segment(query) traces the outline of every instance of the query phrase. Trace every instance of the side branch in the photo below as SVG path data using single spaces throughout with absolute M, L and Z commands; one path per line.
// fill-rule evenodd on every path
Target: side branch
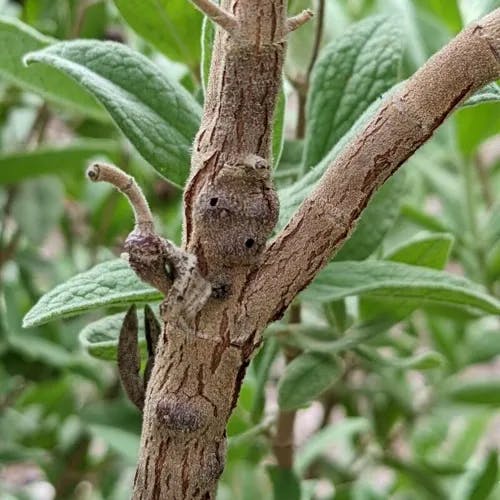
M 199 271 L 196 256 L 179 248 L 172 243 L 155 233 L 152 215 L 143 193 L 133 178 L 114 166 L 102 163 L 95 163 L 88 168 L 87 175 L 92 182 L 107 182 L 113 185 L 127 197 L 134 211 L 135 219 L 135 228 L 127 237 L 124 247 L 129 264 L 140 279 L 156 288 L 166 296 L 165 302 L 178 317 L 190 320 L 203 307 L 212 292 L 210 283 L 203 278 Z
M 236 18 L 211 0 L 190 0 L 197 8 L 214 22 L 229 33 L 233 35 L 236 33 L 238 26 L 238 22 Z
M 310 9 L 307 9 L 294 16 L 288 18 L 287 23 L 287 32 L 289 33 L 294 31 L 310 20 L 314 15 Z
M 264 255 L 262 265 L 247 287 L 245 317 L 258 317 L 256 328 L 263 328 L 270 321 L 279 317 L 299 292 L 307 286 L 348 237 L 372 195 L 433 133 L 451 112 L 469 95 L 489 82 L 500 77 L 500 8 L 467 28 L 432 58 L 406 82 L 405 86 L 384 103 L 362 132 L 352 141 L 330 166 L 310 196 L 304 201 L 285 228 L 272 243 Z
M 142 191 L 133 177 L 127 175 L 121 170 L 114 166 L 102 163 L 95 163 L 87 169 L 87 175 L 90 180 L 94 182 L 107 182 L 114 186 L 127 197 L 134 212 L 136 228 L 140 231 L 145 233 L 149 233 L 153 232 L 154 228 L 153 218 L 147 202 Z

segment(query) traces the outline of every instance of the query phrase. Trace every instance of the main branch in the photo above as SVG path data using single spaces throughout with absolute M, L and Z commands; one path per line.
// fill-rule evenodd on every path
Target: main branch
M 175 500 L 215 498 L 217 482 L 224 467 L 227 421 L 237 401 L 244 374 L 254 348 L 253 340 L 257 332 L 240 328 L 236 319 L 239 315 L 243 287 L 257 267 L 278 215 L 277 197 L 271 182 L 271 136 L 274 110 L 280 87 L 287 31 L 286 0 L 223 0 L 219 6 L 208 0 L 193 0 L 218 26 L 214 43 L 210 75 L 205 101 L 202 122 L 193 147 L 192 174 L 185 192 L 184 251 L 196 257 L 196 267 L 211 286 L 211 295 L 201 309 L 197 309 L 189 322 L 179 322 L 180 313 L 189 306 L 188 297 L 179 295 L 177 304 L 164 303 L 161 312 L 163 327 L 156 349 L 154 363 L 144 402 L 144 415 L 140 456 L 134 486 L 134 498 Z
M 143 234 L 128 240 L 131 265 L 142 278 L 167 293 L 160 309 L 162 328 L 154 354 L 154 361 L 144 400 L 144 417 L 139 461 L 134 484 L 134 499 L 215 499 L 218 479 L 224 468 L 227 422 L 237 401 L 246 368 L 267 324 L 284 312 L 295 296 L 307 285 L 347 237 L 375 190 L 427 139 L 453 109 L 474 90 L 500 76 L 500 9 L 467 29 L 418 71 L 394 97 L 384 104 L 362 132 L 331 165 L 315 189 L 271 246 L 266 244 L 278 217 L 277 197 L 271 181 L 271 134 L 275 107 L 280 87 L 287 33 L 310 17 L 308 12 L 288 20 L 285 0 L 223 0 L 219 6 L 208 0 L 192 0 L 218 24 L 202 121 L 193 149 L 191 177 L 184 195 L 184 249 L 178 249 L 155 237 L 147 260 L 139 249 L 143 247 Z M 137 361 L 132 358 L 133 384 L 137 385 Z M 137 324 L 131 320 L 129 325 L 133 331 Z M 137 403 L 142 407 L 142 392 Z

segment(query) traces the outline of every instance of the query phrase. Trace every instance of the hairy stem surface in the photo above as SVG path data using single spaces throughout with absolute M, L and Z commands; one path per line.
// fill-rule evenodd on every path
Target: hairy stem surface
M 212 295 L 190 322 L 180 320 L 179 309 L 183 296 L 178 294 L 176 308 L 169 302 L 161 310 L 163 329 L 157 346 L 154 366 L 146 393 L 140 456 L 134 484 L 134 498 L 175 500 L 215 498 L 217 483 L 224 466 L 227 421 L 237 401 L 246 368 L 267 324 L 281 315 L 298 293 L 309 283 L 348 236 L 373 193 L 426 140 L 456 106 L 472 92 L 500 75 L 500 9 L 468 28 L 420 69 L 400 90 L 382 105 L 370 122 L 335 161 L 280 235 L 268 247 L 265 243 L 276 221 L 278 209 L 269 169 L 272 120 L 281 80 L 286 34 L 311 16 L 307 13 L 288 21 L 285 0 L 223 0 L 220 6 L 225 16 L 208 1 L 194 2 L 223 27 L 217 31 L 202 123 L 193 148 L 191 177 L 185 192 L 184 250 L 195 256 L 200 273 L 212 286 Z

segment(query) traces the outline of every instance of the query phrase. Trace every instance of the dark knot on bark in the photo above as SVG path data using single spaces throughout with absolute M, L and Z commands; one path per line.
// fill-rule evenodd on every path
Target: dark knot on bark
M 234 164 L 224 164 L 219 170 L 216 177 L 202 188 L 195 201 L 193 215 L 195 233 L 201 241 L 205 258 L 212 263 L 219 263 L 219 268 L 237 265 L 250 265 L 256 263 L 277 221 L 278 215 L 278 199 L 272 183 L 269 163 L 265 159 L 255 155 L 248 155 Z
M 186 433 L 192 433 L 198 431 L 206 425 L 205 419 L 202 413 L 192 401 L 184 401 L 172 398 L 159 401 L 156 410 L 156 416 L 160 422 L 172 431 Z

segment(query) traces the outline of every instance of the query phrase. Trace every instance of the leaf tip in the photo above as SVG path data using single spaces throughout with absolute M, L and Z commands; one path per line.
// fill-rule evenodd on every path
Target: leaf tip
M 25 67 L 28 67 L 31 63 L 36 62 L 38 62 L 36 55 L 36 52 L 29 52 L 22 57 L 22 62 Z
M 44 322 L 44 318 L 40 314 L 38 303 L 37 303 L 24 315 L 22 322 L 22 328 L 27 329 L 32 328 L 38 326 Z
M 23 317 L 22 324 L 22 328 L 24 329 L 28 329 L 34 326 L 35 326 L 30 313 L 31 313 L 32 309 Z

